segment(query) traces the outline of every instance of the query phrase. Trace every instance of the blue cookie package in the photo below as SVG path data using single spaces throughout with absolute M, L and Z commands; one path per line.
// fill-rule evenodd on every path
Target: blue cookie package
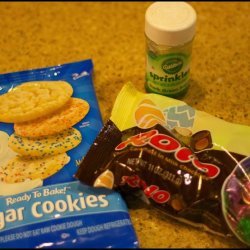
M 94 141 L 103 126 L 101 115 L 93 84 L 93 64 L 91 59 L 49 67 L 4 74 L 0 75 L 0 111 L 8 94 L 19 88 L 22 84 L 47 81 L 57 85 L 60 80 L 72 85 L 73 93 L 71 97 L 82 99 L 89 104 L 89 110 L 83 118 L 71 127 L 80 134 L 79 142 L 70 148 L 54 155 L 52 150 L 49 156 L 25 156 L 20 153 L 29 143 L 33 143 L 32 150 L 42 142 L 41 137 L 32 138 L 16 135 L 14 123 L 1 121 L 0 115 L 0 248 L 138 248 L 138 240 L 130 218 L 126 204 L 119 193 L 103 187 L 95 188 L 86 185 L 78 181 L 74 176 L 80 163 Z M 59 145 L 54 140 L 55 135 L 51 135 L 46 142 L 62 147 L 68 143 L 68 141 Z M 21 151 L 15 146 L 21 141 L 27 144 L 22 144 Z M 66 160 L 59 164 L 59 156 Z M 69 140 L 63 137 L 59 140 Z M 45 144 L 41 148 L 47 148 Z

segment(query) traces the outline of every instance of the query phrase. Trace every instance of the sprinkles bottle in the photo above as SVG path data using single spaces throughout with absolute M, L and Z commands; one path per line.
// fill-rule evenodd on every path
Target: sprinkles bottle
M 196 13 L 192 6 L 184 2 L 154 2 L 147 10 L 145 16 L 146 55 L 146 79 L 145 88 L 147 92 L 151 92 L 175 98 L 179 98 L 185 95 L 189 86 L 192 44 L 195 33 Z

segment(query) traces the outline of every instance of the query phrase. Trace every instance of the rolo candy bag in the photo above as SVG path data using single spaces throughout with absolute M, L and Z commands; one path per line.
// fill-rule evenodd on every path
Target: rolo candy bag
M 156 94 L 147 94 L 139 92 L 131 83 L 126 83 L 120 92 L 115 102 L 110 120 L 106 123 L 85 157 L 81 163 L 76 175 L 84 183 L 97 187 L 113 188 L 124 194 L 131 194 L 141 198 L 170 216 L 187 223 L 217 234 L 227 236 L 234 235 L 244 243 L 250 246 L 250 127 L 242 125 L 230 123 L 201 111 L 196 110 L 181 101 Z

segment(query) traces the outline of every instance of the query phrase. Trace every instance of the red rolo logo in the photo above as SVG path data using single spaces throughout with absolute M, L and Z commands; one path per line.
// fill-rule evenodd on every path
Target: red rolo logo
M 154 148 L 163 152 L 168 153 L 174 153 L 174 157 L 181 163 L 186 163 L 191 162 L 194 167 L 211 179 L 215 178 L 219 175 L 220 171 L 219 167 L 213 164 L 200 162 L 190 149 L 186 147 L 182 147 L 180 143 L 174 138 L 168 135 L 158 133 L 158 130 L 154 129 L 149 131 L 132 136 L 125 141 L 122 142 L 114 149 L 118 151 L 125 149 L 129 144 L 135 147 L 139 147 L 149 145 Z

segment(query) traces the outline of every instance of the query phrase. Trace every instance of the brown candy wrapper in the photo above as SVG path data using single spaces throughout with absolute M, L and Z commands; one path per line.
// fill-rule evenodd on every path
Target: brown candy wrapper
M 213 118 L 211 126 L 205 121 L 211 117 L 198 112 L 182 102 L 154 94 L 144 94 L 137 92 L 131 84 L 127 84 L 118 96 L 112 112 L 112 117 L 105 125 L 81 163 L 76 177 L 90 186 L 113 188 L 125 195 L 130 194 L 143 197 L 145 201 L 164 212 L 168 215 L 177 219 L 221 235 L 230 235 L 235 234 L 244 244 L 249 244 L 249 225 L 250 211 L 248 202 L 250 189 L 249 182 L 249 148 L 241 147 L 230 146 L 226 149 L 225 141 L 221 135 L 217 137 L 219 126 L 212 123 L 217 121 L 224 124 L 219 118 Z M 245 138 L 238 138 L 241 143 L 249 134 L 250 130 L 248 126 L 234 125 L 225 122 L 224 131 L 231 131 L 233 139 L 235 131 L 238 136 L 245 133 Z M 204 122 L 208 127 L 202 126 L 203 122 L 197 123 L 203 116 Z M 232 177 L 238 185 L 232 185 Z M 158 98 L 162 99 L 157 106 Z

